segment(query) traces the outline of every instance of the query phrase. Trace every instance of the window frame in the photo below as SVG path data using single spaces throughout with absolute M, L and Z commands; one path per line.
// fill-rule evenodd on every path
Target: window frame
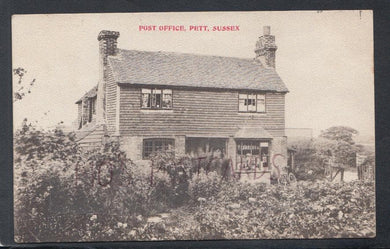
M 142 144 L 142 158 L 143 160 L 147 160 L 150 159 L 150 155 L 155 152 L 160 151 L 166 151 L 170 149 L 168 148 L 167 150 L 165 147 L 166 147 L 170 145 L 172 146 L 173 153 L 174 153 L 175 143 L 175 139 L 173 138 L 144 138 Z M 150 154 L 148 151 L 148 155 L 146 155 L 145 144 L 149 142 L 151 142 L 151 149 L 152 147 Z M 156 143 L 157 143 L 160 142 L 162 147 L 164 147 L 162 150 L 156 150 Z
M 96 102 L 97 98 L 96 96 L 94 97 L 88 98 L 88 123 L 91 123 L 93 119 L 94 115 L 96 115 Z
M 140 108 L 143 110 L 172 110 L 173 108 L 173 90 L 170 88 L 141 88 L 140 101 Z M 170 95 L 170 102 L 171 102 L 169 107 L 164 107 L 164 98 L 166 95 Z M 147 103 L 148 106 L 145 107 L 143 104 L 144 100 L 144 94 L 148 94 L 149 95 Z M 154 95 L 158 95 L 159 94 L 160 95 L 159 100 L 159 107 L 157 107 L 156 98 Z
M 270 156 L 271 152 L 270 148 L 272 145 L 272 140 L 268 139 L 237 139 L 236 142 L 236 149 L 237 163 L 244 158 L 248 157 L 242 152 L 244 151 L 243 146 L 247 146 L 250 147 L 255 145 L 259 148 L 252 148 L 251 149 L 250 157 L 254 158 L 258 158 L 260 163 L 261 162 L 266 163 L 267 167 L 271 170 Z M 258 149 L 258 154 L 252 154 L 253 150 L 257 150 Z M 266 153 L 265 154 L 262 152 L 266 151 Z M 265 156 L 265 160 L 264 162 L 264 158 Z
M 239 92 L 238 95 L 238 112 L 241 113 L 266 113 L 267 111 L 266 97 L 266 93 L 248 92 Z M 259 111 L 258 108 L 258 102 L 260 99 L 264 100 L 264 109 L 263 111 Z M 240 106 L 240 100 L 244 100 L 244 106 L 246 106 L 246 110 L 241 110 Z M 248 105 L 249 107 L 249 102 L 253 102 L 252 101 L 252 100 L 256 100 L 255 101 L 254 105 L 251 103 L 251 107 L 253 105 L 255 108 L 255 110 L 249 110 Z M 255 99 L 249 97 L 251 96 L 255 95 Z M 246 98 L 242 98 L 242 95 L 246 95 Z M 259 98 L 259 96 L 264 96 L 261 98 Z

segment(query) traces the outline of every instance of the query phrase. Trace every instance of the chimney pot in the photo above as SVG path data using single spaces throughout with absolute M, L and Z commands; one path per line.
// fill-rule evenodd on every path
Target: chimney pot
M 115 40 L 120 36 L 119 32 L 115 31 L 104 30 L 100 31 L 100 32 L 98 36 L 98 40 L 100 41 L 102 39 L 107 39 L 111 38 Z
M 275 36 L 271 35 L 270 32 L 270 26 L 263 26 L 263 35 L 259 37 L 259 39 L 256 44 L 255 51 L 256 57 L 254 58 L 259 60 L 263 66 L 275 68 L 275 53 L 277 49 L 277 47 L 275 43 Z

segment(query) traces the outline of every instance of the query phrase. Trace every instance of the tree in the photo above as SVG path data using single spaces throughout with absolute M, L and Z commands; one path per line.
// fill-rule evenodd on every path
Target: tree
M 35 84 L 35 80 L 34 78 L 31 82 L 27 83 L 24 80 L 23 82 L 23 78 L 27 72 L 28 71 L 23 68 L 20 67 L 13 69 L 13 73 L 16 78 L 14 81 L 13 91 L 13 102 L 19 101 L 25 97 L 25 95 L 31 93 L 31 89 L 34 85 Z
M 351 145 L 356 143 L 353 140 L 353 136 L 358 134 L 358 131 L 350 127 L 342 126 L 333 126 L 324 131 L 321 131 L 320 137 L 322 137 L 331 140 L 339 141 L 343 141 Z
M 334 142 L 329 146 L 329 150 L 331 155 L 335 159 L 335 163 L 340 167 L 347 168 L 353 166 L 355 163 L 355 156 L 358 149 L 353 139 L 354 135 L 358 134 L 358 131 L 350 127 L 342 126 L 336 126 L 328 128 L 327 130 L 321 132 L 320 137 L 327 139 Z

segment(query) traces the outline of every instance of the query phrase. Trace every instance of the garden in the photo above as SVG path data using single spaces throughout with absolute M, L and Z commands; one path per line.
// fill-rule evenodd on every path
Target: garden
M 39 129 L 26 121 L 14 134 L 14 188 L 15 238 L 16 242 L 96 241 L 163 240 L 255 239 L 304 238 L 355 238 L 375 236 L 375 183 L 371 180 L 346 182 L 331 182 L 325 179 L 323 167 L 329 148 L 339 148 L 340 153 L 352 153 L 351 146 L 336 140 L 328 141 L 332 146 L 316 141 L 307 144 L 299 142 L 296 146 L 298 166 L 296 183 L 286 185 L 242 182 L 223 173 L 226 165 L 223 160 L 210 163 L 206 160 L 202 165 L 188 156 L 177 158 L 168 153 L 159 153 L 153 156 L 153 172 L 132 162 L 114 141 L 107 142 L 101 149 L 83 150 L 77 144 L 75 134 L 56 129 L 47 131 Z M 340 163 L 347 164 L 349 159 L 345 155 Z

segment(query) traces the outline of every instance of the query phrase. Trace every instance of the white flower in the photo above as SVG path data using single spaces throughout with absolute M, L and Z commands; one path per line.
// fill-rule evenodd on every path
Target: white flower
M 139 220 L 139 222 L 143 221 L 143 219 L 142 215 L 138 215 L 136 218 L 138 222 Z
M 93 221 L 97 219 L 97 215 L 92 215 L 90 218 L 91 221 Z
M 256 199 L 254 198 L 250 198 L 248 199 L 249 203 L 255 203 L 256 201 Z
M 128 224 L 126 223 L 124 223 L 122 224 L 123 228 L 127 228 Z
M 123 223 L 119 222 L 117 224 L 118 227 L 122 227 L 123 225 Z
M 200 196 L 197 200 L 202 203 L 202 202 L 206 202 L 206 199 L 201 197 Z
M 136 230 L 131 230 L 129 233 L 130 236 L 135 236 L 136 234 Z

